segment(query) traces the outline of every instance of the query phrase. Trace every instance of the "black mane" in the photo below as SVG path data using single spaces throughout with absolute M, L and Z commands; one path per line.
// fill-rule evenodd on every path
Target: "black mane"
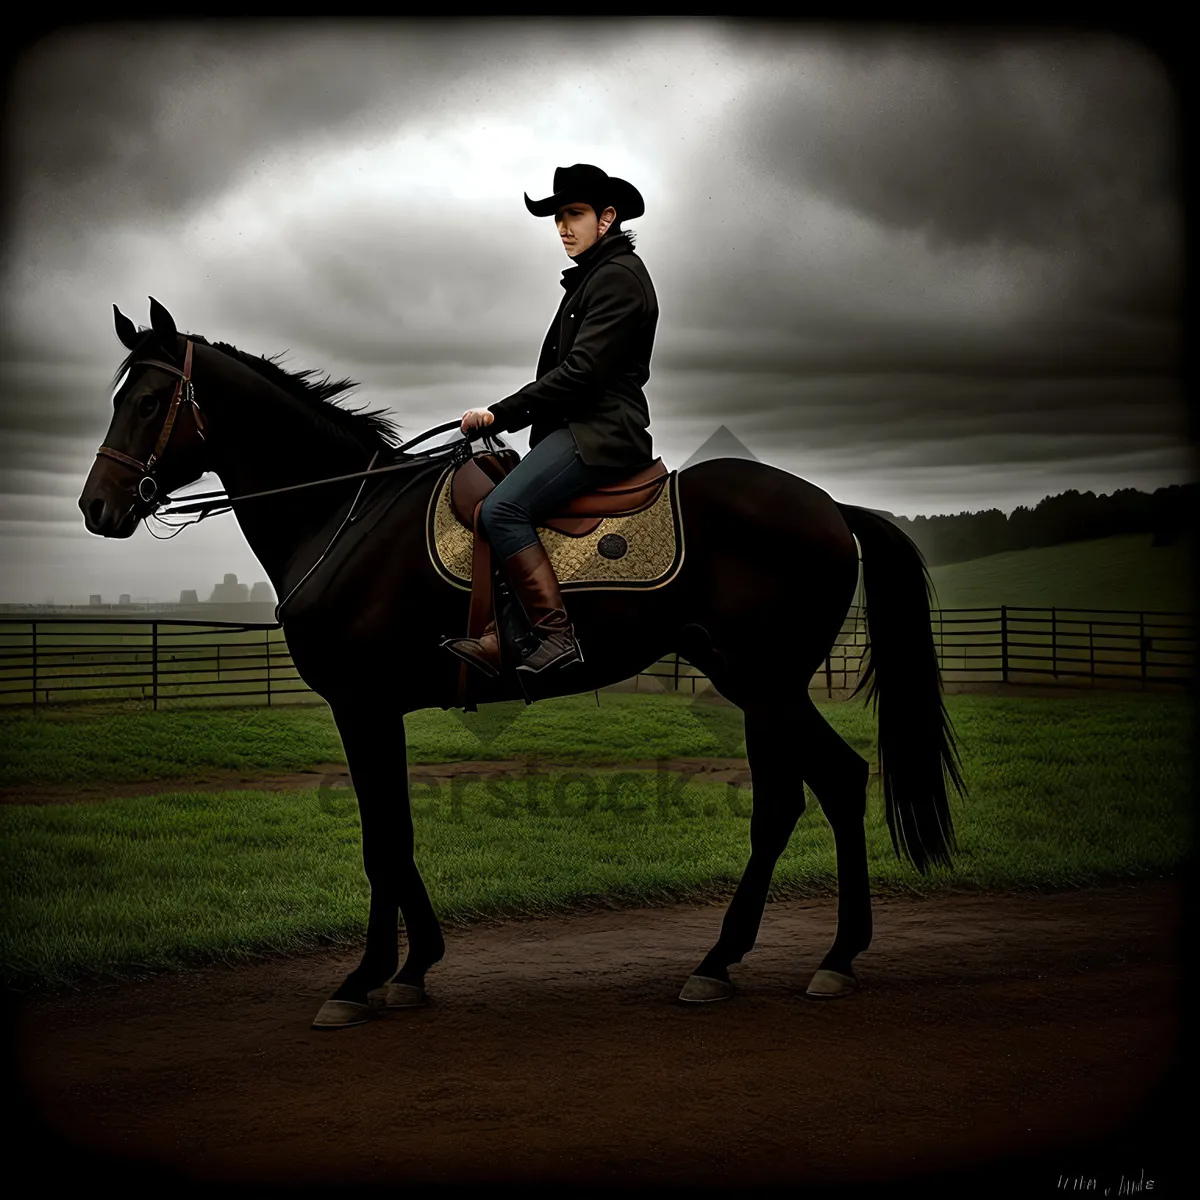
M 228 343 L 211 343 L 202 336 L 188 333 L 181 336 L 195 343 L 210 347 L 245 365 L 293 397 L 302 401 L 316 418 L 326 423 L 334 432 L 352 438 L 365 449 L 386 449 L 398 446 L 402 440 L 394 417 L 381 409 L 368 410 L 343 408 L 339 403 L 358 383 L 349 379 L 333 380 L 327 375 L 319 378 L 316 369 L 288 371 L 277 364 L 283 353 L 271 357 L 251 355 Z M 154 341 L 154 330 L 143 330 L 144 336 L 118 367 L 113 380 L 114 384 Z

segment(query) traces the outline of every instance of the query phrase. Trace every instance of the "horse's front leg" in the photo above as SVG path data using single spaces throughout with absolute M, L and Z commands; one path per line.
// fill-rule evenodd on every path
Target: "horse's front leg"
M 365 1022 L 383 1002 L 389 1007 L 411 1007 L 425 1002 L 424 981 L 426 970 L 442 958 L 445 946 L 440 927 L 414 859 L 414 832 L 409 798 L 406 746 L 402 717 L 381 708 L 355 704 L 334 706 L 334 717 L 343 741 L 360 812 L 364 866 L 371 890 L 366 942 L 362 960 L 320 1010 L 313 1024 L 313 1028 L 340 1028 Z M 408 941 L 408 956 L 398 975 L 398 914 L 402 914 Z M 377 993 L 387 983 L 386 994 Z

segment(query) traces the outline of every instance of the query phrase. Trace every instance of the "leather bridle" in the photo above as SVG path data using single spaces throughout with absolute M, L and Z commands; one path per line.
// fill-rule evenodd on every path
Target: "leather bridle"
M 130 365 L 131 370 L 137 366 L 151 366 L 177 376 L 177 380 L 163 425 L 153 450 L 144 463 L 106 444 L 100 447 L 96 454 L 109 457 L 141 472 L 142 476 L 137 485 L 137 495 L 146 505 L 153 505 L 158 495 L 159 487 L 155 471 L 172 433 L 181 403 L 191 405 L 197 431 L 204 441 L 205 420 L 195 399 L 192 375 L 193 342 L 187 340 L 182 370 L 172 364 L 156 359 L 140 359 Z
M 183 369 L 158 359 L 139 359 L 129 364 L 129 370 L 142 366 L 151 366 L 178 377 L 164 422 L 153 451 L 144 462 L 110 446 L 102 445 L 96 453 L 111 458 L 142 473 L 130 512 L 142 501 L 152 514 L 166 513 L 172 516 L 195 512 L 206 516 L 214 509 L 232 507 L 232 502 L 266 497 L 332 483 L 381 475 L 421 464 L 431 465 L 443 460 L 459 465 L 472 455 L 472 443 L 481 438 L 491 451 L 507 448 L 484 427 L 473 430 L 460 441 L 411 454 L 411 448 L 437 434 L 446 432 L 460 423 L 456 421 L 437 426 L 405 442 L 394 451 L 400 460 L 379 468 L 373 466 L 380 452 L 376 450 L 367 469 L 231 497 L 222 492 L 205 492 L 183 497 L 184 502 L 176 503 L 168 496 L 160 498 L 155 471 L 172 433 L 181 404 L 190 404 L 198 434 L 205 441 L 206 422 L 195 398 L 192 373 L 193 342 L 187 340 Z

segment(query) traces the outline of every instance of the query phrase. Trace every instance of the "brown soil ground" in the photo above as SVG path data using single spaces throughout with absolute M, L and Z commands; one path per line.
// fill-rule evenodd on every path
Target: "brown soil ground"
M 328 786 L 350 785 L 350 775 L 346 763 L 325 763 L 300 772 L 264 774 L 233 770 L 212 770 L 177 779 L 160 779 L 125 783 L 67 784 L 27 783 L 0 788 L 0 804 L 48 805 L 99 802 L 125 796 L 160 794 L 174 791 L 293 790 L 317 788 L 324 780 Z M 655 760 L 625 761 L 610 765 L 587 763 L 587 771 L 667 770 L 696 776 L 695 781 L 733 782 L 748 788 L 752 778 L 746 758 L 669 758 L 662 764 Z M 411 764 L 408 769 L 410 782 L 447 782 L 455 776 L 478 776 L 486 778 L 523 777 L 529 768 L 524 762 L 508 759 L 422 764 Z M 576 764 L 558 764 L 539 760 L 538 769 L 549 774 L 578 768 Z
M 431 1005 L 332 1033 L 308 1028 L 317 1008 L 357 958 L 342 949 L 233 967 L 218 966 L 22 999 L 15 1006 L 16 1088 L 46 1141 L 8 1126 L 40 1160 L 43 1185 L 68 1168 L 86 1170 L 86 1183 L 144 1181 L 162 1195 L 196 1185 L 382 1185 L 498 1181 L 625 1188 L 631 1185 L 844 1185 L 923 1178 L 927 1191 L 943 1182 L 957 1194 L 1049 1195 L 1088 1178 L 1117 1196 L 1121 1177 L 1156 1179 L 1155 1195 L 1173 1195 L 1175 1127 L 1157 1106 L 1156 1088 L 1180 1052 L 1182 883 L 1165 880 L 1056 893 L 964 894 L 877 900 L 874 944 L 858 959 L 862 991 L 839 1002 L 807 1001 L 803 989 L 835 931 L 832 901 L 786 901 L 769 905 L 758 947 L 733 973 L 740 990 L 732 1001 L 693 1008 L 674 1002 L 679 986 L 720 927 L 721 905 L 624 910 L 448 930 L 446 959 L 429 975 Z

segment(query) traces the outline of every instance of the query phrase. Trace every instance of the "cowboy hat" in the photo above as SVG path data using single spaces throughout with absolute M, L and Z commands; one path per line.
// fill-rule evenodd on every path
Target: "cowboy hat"
M 526 193 L 524 199 L 530 213 L 537 217 L 554 216 L 559 209 L 570 203 L 600 201 L 601 207 L 609 205 L 615 208 L 621 220 L 631 220 L 644 214 L 644 201 L 639 191 L 624 179 L 610 176 L 600 168 L 589 164 L 576 164 L 569 167 L 560 167 L 555 170 L 553 180 L 553 195 L 535 202 Z

